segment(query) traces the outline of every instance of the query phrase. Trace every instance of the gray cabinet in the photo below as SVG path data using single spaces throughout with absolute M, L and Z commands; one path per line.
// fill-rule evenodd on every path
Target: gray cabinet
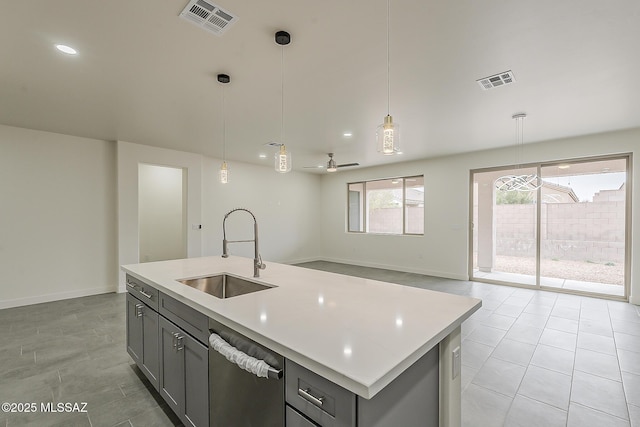
M 127 275 L 126 321 L 127 351 L 154 387 L 186 426 L 204 427 L 209 425 L 209 380 L 208 345 L 208 318 L 190 307 L 160 292 L 145 282 L 131 276 Z
M 317 424 L 310 421 L 304 417 L 298 412 L 287 405 L 286 408 L 286 427 L 317 427 Z
M 439 423 L 439 347 L 436 346 L 371 399 L 364 399 L 297 364 L 289 360 L 285 362 L 286 387 L 285 392 L 287 405 L 286 412 L 287 427 L 386 427 L 391 426 L 414 427 L 437 427 Z
M 179 327 L 161 316 L 160 321 L 160 369 L 159 376 L 160 394 L 186 426 L 204 427 L 209 425 L 208 358 L 208 348 L 196 340 Z
M 158 313 L 143 302 L 129 293 L 126 298 L 127 304 L 126 318 L 127 324 L 127 350 L 143 373 L 157 390 L 159 386 L 158 377 L 159 366 L 158 349 Z

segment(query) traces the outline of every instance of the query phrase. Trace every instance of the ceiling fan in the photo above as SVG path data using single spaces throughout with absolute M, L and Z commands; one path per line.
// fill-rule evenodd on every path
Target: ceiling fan
M 325 168 L 327 172 L 336 172 L 338 168 L 348 167 L 359 166 L 359 163 L 336 164 L 336 161 L 333 159 L 334 153 L 327 153 L 329 157 L 329 159 L 327 163 Z M 304 167 L 307 168 L 319 168 L 322 166 L 307 166 L 309 167 Z

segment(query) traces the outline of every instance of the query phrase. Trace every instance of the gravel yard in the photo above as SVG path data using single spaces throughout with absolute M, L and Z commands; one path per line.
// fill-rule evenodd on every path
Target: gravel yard
M 582 261 L 557 260 L 545 259 L 541 259 L 541 275 L 547 277 L 560 278 L 570 280 L 574 280 L 607 284 L 623 286 L 624 282 L 624 266 L 622 263 L 613 265 L 608 265 Z M 529 258 L 506 256 L 496 256 L 494 268 L 494 271 L 530 275 L 535 275 L 535 258 Z

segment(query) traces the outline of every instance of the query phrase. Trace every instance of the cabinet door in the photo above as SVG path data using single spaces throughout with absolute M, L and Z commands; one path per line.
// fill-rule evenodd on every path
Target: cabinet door
M 305 418 L 295 410 L 290 407 L 287 404 L 286 409 L 286 427 L 317 427 L 317 424 L 310 421 Z
M 127 293 L 126 298 L 127 312 L 126 310 L 127 334 L 127 351 L 139 367 L 141 364 L 143 352 L 143 326 L 141 314 L 143 305 L 139 300 Z
M 181 351 L 184 358 L 184 385 L 185 391 L 184 422 L 186 426 L 204 427 L 209 425 L 209 392 L 208 359 L 208 348 L 206 347 L 190 336 L 182 333 L 179 339 L 182 349 Z
M 183 413 L 184 403 L 184 372 L 182 359 L 182 352 L 177 351 L 177 338 L 180 334 L 180 329 L 162 317 L 159 317 L 159 337 L 160 355 L 159 380 L 160 394 L 175 413 L 179 416 Z
M 143 322 L 143 339 L 142 368 L 145 374 L 156 390 L 159 390 L 159 383 L 158 379 L 159 371 L 159 348 L 158 344 L 159 334 L 159 314 L 146 305 L 143 309 L 142 324 Z

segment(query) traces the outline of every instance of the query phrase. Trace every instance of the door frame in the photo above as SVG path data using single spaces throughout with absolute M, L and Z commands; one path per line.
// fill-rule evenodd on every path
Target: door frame
M 122 265 L 139 263 L 138 178 L 139 164 L 143 163 L 159 165 L 185 169 L 187 174 L 187 258 L 200 257 L 202 253 L 202 164 L 202 155 L 126 142 L 117 141 L 117 196 L 118 204 L 117 208 L 118 230 L 118 267 Z M 124 292 L 126 288 L 125 274 L 119 267 L 119 292 Z

